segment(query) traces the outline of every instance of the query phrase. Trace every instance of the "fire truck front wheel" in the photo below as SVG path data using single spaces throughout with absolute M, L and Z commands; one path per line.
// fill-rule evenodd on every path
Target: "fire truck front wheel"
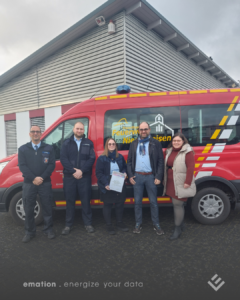
M 9 207 L 9 212 L 11 216 L 18 225 L 23 225 L 25 220 L 25 213 L 23 205 L 22 192 L 21 190 L 20 192 L 16 193 L 11 200 Z M 36 206 L 35 204 L 34 210 L 35 224 L 38 225 L 43 222 L 42 211 L 42 207 L 38 197 L 37 196 L 36 202 Z
M 203 224 L 210 225 L 214 225 L 222 223 L 228 216 L 230 212 L 230 202 L 227 195 L 221 190 L 217 188 L 208 187 L 203 189 L 199 190 L 195 196 L 192 201 L 192 212 L 197 221 Z

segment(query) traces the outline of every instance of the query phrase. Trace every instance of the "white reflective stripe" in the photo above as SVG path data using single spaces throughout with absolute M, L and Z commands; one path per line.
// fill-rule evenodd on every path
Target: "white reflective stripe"
M 227 143 L 216 143 L 213 148 L 211 152 L 212 153 L 218 153 L 223 152 L 224 148 L 226 144 Z
M 237 121 L 239 117 L 240 116 L 231 116 L 230 120 L 228 121 L 227 125 L 236 125 Z
M 200 177 L 211 176 L 213 172 L 214 171 L 207 171 L 205 172 L 198 172 L 198 173 L 195 179 L 202 178 Z
M 235 111 L 240 111 L 240 104 L 237 104 L 236 109 L 235 107 Z
M 217 160 L 221 157 L 219 156 L 209 156 L 211 157 L 207 157 L 206 160 Z
M 230 136 L 232 132 L 232 129 L 224 129 L 219 138 L 220 139 L 228 139 Z
M 216 163 L 205 163 L 201 166 L 204 168 L 205 167 L 209 167 L 207 168 L 212 167 L 216 167 Z

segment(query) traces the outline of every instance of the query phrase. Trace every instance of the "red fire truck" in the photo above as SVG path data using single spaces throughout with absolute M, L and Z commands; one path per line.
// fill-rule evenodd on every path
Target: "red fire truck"
M 231 208 L 238 206 L 240 201 L 240 88 L 222 89 L 140 93 L 132 93 L 103 96 L 87 100 L 76 105 L 69 110 L 44 132 L 41 139 L 46 143 L 53 145 L 56 159 L 56 167 L 52 175 L 53 199 L 54 209 L 66 209 L 66 202 L 64 196 L 62 174 L 63 168 L 59 159 L 62 142 L 71 136 L 73 127 L 77 120 L 84 124 L 86 136 L 93 141 L 97 158 L 103 152 L 105 140 L 109 137 L 113 137 L 116 141 L 120 152 L 127 159 L 130 143 L 138 136 L 138 124 L 143 121 L 147 121 L 151 128 L 151 135 L 162 143 L 162 148 L 166 148 L 174 133 L 181 131 L 187 138 L 195 153 L 195 176 L 197 188 L 197 195 L 188 201 L 191 207 L 194 217 L 203 224 L 218 224 L 224 221 L 229 214 Z M 0 160 L 0 212 L 8 211 L 17 223 L 23 223 L 25 216 L 22 198 L 22 190 L 23 178 L 18 166 L 18 156 L 16 154 Z M 92 198 L 91 203 L 92 207 L 101 207 L 94 163 L 92 179 Z M 167 196 L 162 197 L 162 187 L 158 188 L 158 205 L 171 205 L 171 199 Z M 133 187 L 129 184 L 127 190 L 126 207 L 134 205 Z M 41 203 L 38 198 L 35 210 L 35 219 L 37 224 L 42 221 Z M 143 205 L 149 205 L 148 197 L 143 197 Z M 81 207 L 81 199 L 76 199 L 76 207 Z

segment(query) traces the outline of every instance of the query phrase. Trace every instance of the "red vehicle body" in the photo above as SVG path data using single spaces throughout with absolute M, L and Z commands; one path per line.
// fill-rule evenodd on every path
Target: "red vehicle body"
M 72 128 L 75 122 L 80 119 L 85 125 L 86 136 L 93 141 L 96 157 L 102 154 L 104 147 L 104 142 L 110 135 L 116 139 L 119 151 L 127 160 L 129 145 L 137 136 L 139 122 L 146 121 L 150 124 L 152 136 L 162 142 L 164 152 L 174 133 L 180 130 L 184 133 L 195 152 L 195 176 L 197 187 L 197 194 L 193 199 L 189 199 L 195 219 L 204 224 L 218 224 L 225 220 L 230 211 L 230 207 L 236 206 L 240 201 L 240 161 L 239 157 L 240 151 L 240 89 L 221 89 L 215 90 L 179 91 L 170 92 L 132 93 L 98 97 L 77 104 L 69 110 L 44 132 L 41 139 L 54 146 L 56 159 L 56 166 L 52 175 L 53 205 L 55 209 L 64 209 L 66 205 L 63 192 L 62 172 L 63 168 L 59 160 L 61 144 L 63 140 L 72 134 Z M 0 166 L 4 166 L 0 175 L 0 211 L 4 212 L 9 211 L 12 216 L 18 223 L 22 223 L 25 218 L 22 201 L 22 188 L 23 178 L 18 166 L 18 157 L 16 153 L 0 161 Z M 95 170 L 96 161 L 94 162 L 92 180 L 92 195 L 91 206 L 96 207 L 101 207 Z M 158 205 L 171 205 L 171 199 L 167 196 L 162 196 L 162 187 L 158 189 Z M 127 188 L 127 197 L 125 205 L 130 206 L 134 205 L 133 187 L 129 184 Z M 35 210 L 36 223 L 41 222 L 41 204 L 38 198 Z M 81 207 L 81 201 L 76 199 L 76 207 Z M 147 196 L 143 201 L 144 206 L 149 203 Z

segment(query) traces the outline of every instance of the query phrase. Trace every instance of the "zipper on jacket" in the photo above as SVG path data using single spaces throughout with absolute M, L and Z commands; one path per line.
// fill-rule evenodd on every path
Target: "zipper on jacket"
M 80 146 L 78 151 L 77 164 L 77 168 L 80 168 L 80 166 L 78 166 L 79 160 L 79 155 L 81 148 L 83 140 L 83 137 L 81 140 Z M 75 143 L 78 148 L 76 141 Z
M 78 151 L 77 163 L 77 167 L 78 169 L 79 157 L 80 150 L 81 146 L 81 143 Z M 75 143 L 76 143 L 76 142 L 75 141 Z

